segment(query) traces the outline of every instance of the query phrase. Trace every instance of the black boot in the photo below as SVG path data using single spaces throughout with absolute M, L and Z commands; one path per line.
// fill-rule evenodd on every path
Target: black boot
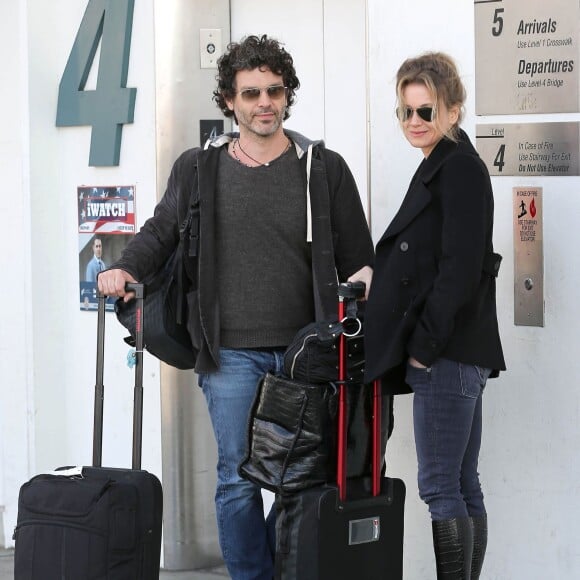
M 473 550 L 471 570 L 471 580 L 479 580 L 486 550 L 488 530 L 487 527 L 487 515 L 471 517 L 473 532 Z
M 464 517 L 432 522 L 433 540 L 436 559 L 437 575 L 437 580 L 471 580 L 471 567 L 473 548 L 473 534 L 471 518 Z

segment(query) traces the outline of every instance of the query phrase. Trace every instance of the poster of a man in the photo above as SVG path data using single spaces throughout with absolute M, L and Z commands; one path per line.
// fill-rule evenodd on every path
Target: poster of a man
M 94 283 L 97 281 L 97 277 L 100 272 L 106 269 L 106 265 L 102 258 L 102 240 L 99 238 L 94 238 L 92 246 L 93 252 L 93 256 L 88 263 L 86 268 L 85 281 Z
M 79 297 L 81 310 L 97 310 L 97 276 L 119 258 L 124 248 L 135 232 L 135 213 L 134 208 L 135 186 L 81 186 L 77 188 L 79 249 Z M 114 310 L 114 297 L 106 301 L 106 310 Z

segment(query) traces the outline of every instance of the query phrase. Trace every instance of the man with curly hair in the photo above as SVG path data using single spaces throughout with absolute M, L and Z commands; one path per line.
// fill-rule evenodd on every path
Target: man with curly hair
M 216 510 L 219 538 L 224 559 L 233 580 L 271 580 L 274 575 L 274 512 L 265 517 L 260 487 L 240 477 L 237 468 L 246 451 L 247 422 L 259 379 L 266 373 L 281 373 L 283 352 L 298 330 L 310 322 L 335 317 L 337 281 L 363 281 L 370 287 L 374 255 L 373 246 L 354 179 L 342 156 L 325 148 L 324 144 L 283 128 L 299 85 L 291 56 L 275 38 L 251 36 L 230 45 L 218 62 L 218 85 L 213 95 L 225 117 L 233 117 L 240 130 L 211 139 L 204 147 L 186 150 L 174 164 L 165 194 L 154 213 L 127 247 L 118 262 L 99 276 L 99 290 L 108 295 L 125 296 L 125 282 L 143 279 L 160 269 L 179 243 L 188 245 L 184 258 L 188 281 L 184 291 L 188 308 L 188 328 L 196 354 L 196 372 L 206 399 L 218 447 Z

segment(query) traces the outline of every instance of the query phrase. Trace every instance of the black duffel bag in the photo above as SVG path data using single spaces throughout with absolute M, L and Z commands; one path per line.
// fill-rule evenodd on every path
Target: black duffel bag
M 332 384 L 308 384 L 267 373 L 260 382 L 249 418 L 247 452 L 238 469 L 240 475 L 264 488 L 279 494 L 291 493 L 327 482 L 333 478 L 335 467 L 335 433 L 337 402 L 337 388 Z
M 284 353 L 283 364 L 285 377 L 268 375 L 260 382 L 252 410 L 249 415 L 246 456 L 239 467 L 239 474 L 266 489 L 279 493 L 291 493 L 336 480 L 337 430 L 336 412 L 338 404 L 338 348 L 340 335 L 345 333 L 347 354 L 347 477 L 359 477 L 369 475 L 371 462 L 372 389 L 363 384 L 364 369 L 363 326 L 362 317 L 364 306 L 354 302 L 348 305 L 345 318 L 341 321 L 324 321 L 311 323 L 298 332 Z M 381 438 L 383 454 L 393 426 L 393 398 L 383 393 L 382 428 Z
M 253 482 L 265 489 L 281 494 L 292 493 L 336 480 L 338 390 L 334 383 L 309 384 L 279 376 L 267 374 L 260 382 L 248 420 L 246 454 L 238 469 L 240 476 Z M 372 388 L 357 383 L 347 385 L 347 478 L 370 475 L 372 447 L 370 435 L 372 420 Z M 382 456 L 393 427 L 393 397 L 383 394 L 383 405 L 381 423 Z

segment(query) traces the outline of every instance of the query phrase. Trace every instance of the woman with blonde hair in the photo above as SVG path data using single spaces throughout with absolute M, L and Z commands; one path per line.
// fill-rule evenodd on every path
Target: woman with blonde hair
M 453 60 L 444 53 L 428 53 L 404 61 L 397 73 L 397 113 L 403 133 L 412 146 L 421 149 L 424 157 L 411 181 L 402 205 L 376 246 L 375 270 L 365 315 L 366 381 L 381 378 L 388 394 L 414 393 L 413 413 L 418 469 L 419 494 L 430 510 L 438 579 L 479 579 L 487 542 L 487 516 L 477 470 L 482 428 L 482 396 L 487 379 L 506 369 L 497 324 L 495 282 L 501 257 L 492 250 L 494 199 L 488 171 L 460 125 L 466 93 Z

